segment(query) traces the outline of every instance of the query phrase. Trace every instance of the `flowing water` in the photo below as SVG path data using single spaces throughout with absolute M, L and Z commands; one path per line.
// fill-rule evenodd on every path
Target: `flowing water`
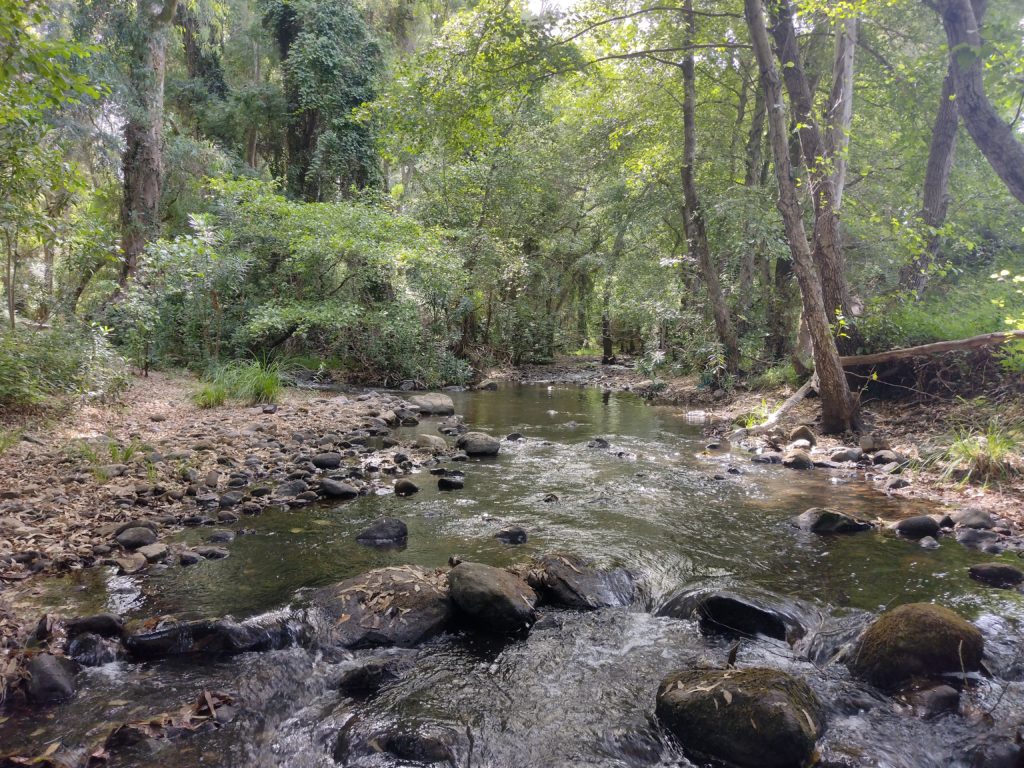
M 646 598 L 643 605 L 585 613 L 554 611 L 527 638 L 501 643 L 463 634 L 439 638 L 415 651 L 413 671 L 368 700 L 354 701 L 334 689 L 339 670 L 351 661 L 299 648 L 221 659 L 186 659 L 144 664 L 117 662 L 81 672 L 76 700 L 41 713 L 13 714 L 0 725 L 0 746 L 36 752 L 57 738 L 65 745 L 91 744 L 117 723 L 175 709 L 193 700 L 204 687 L 234 695 L 241 714 L 225 728 L 114 756 L 111 765 L 333 767 L 336 736 L 347 721 L 428 723 L 456 733 L 459 766 L 690 766 L 652 720 L 657 683 L 670 670 L 697 663 L 724 664 L 731 640 L 702 635 L 694 622 L 655 617 L 652 611 L 676 589 L 697 582 L 764 589 L 801 602 L 825 627 L 861 626 L 868 614 L 909 601 L 939 601 L 975 621 L 985 634 L 994 677 L 982 679 L 964 694 L 962 714 L 928 719 L 854 681 L 843 668 L 766 638 L 746 640 L 739 650 L 738 665 L 767 664 L 805 677 L 829 708 L 828 729 L 820 744 L 823 757 L 858 766 L 971 766 L 978 748 L 1009 736 L 1024 719 L 1020 627 L 1024 613 L 1020 593 L 983 588 L 966 577 L 969 564 L 993 559 L 947 540 L 934 552 L 881 532 L 826 538 L 801 533 L 791 526 L 791 518 L 811 506 L 827 506 L 873 518 L 889 519 L 938 510 L 881 495 L 850 471 L 799 472 L 751 463 L 745 452 L 707 453 L 698 428 L 675 410 L 649 406 L 632 396 L 576 387 L 521 386 L 452 396 L 470 426 L 499 436 L 520 431 L 527 440 L 503 443 L 498 458 L 467 462 L 465 490 L 442 494 L 426 471 L 412 477 L 424 490 L 412 497 L 379 496 L 342 504 L 268 513 L 242 521 L 252 532 L 233 541 L 230 558 L 121 578 L 98 569 L 37 585 L 37 605 L 73 616 L 108 609 L 135 618 L 172 614 L 182 618 L 249 617 L 303 603 L 303 591 L 388 565 L 412 563 L 441 568 L 453 553 L 467 560 L 506 566 L 540 553 L 569 550 L 605 566 L 625 565 L 641 578 Z M 400 516 L 410 526 L 407 549 L 382 551 L 355 544 L 354 534 L 379 515 Z M 527 545 L 505 546 L 493 534 L 511 524 L 530 532 Z M 360 765 L 414 765 L 382 754 Z M 436 429 L 428 418 L 402 437 Z M 609 440 L 608 449 L 587 446 L 595 436 Z M 180 538 L 198 541 L 203 531 L 187 531 Z

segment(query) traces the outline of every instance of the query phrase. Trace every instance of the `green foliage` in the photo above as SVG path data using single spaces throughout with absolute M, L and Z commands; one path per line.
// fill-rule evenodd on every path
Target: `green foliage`
M 105 399 L 114 396 L 127 385 L 127 376 L 123 362 L 110 346 L 101 329 L 86 329 L 69 326 L 37 331 L 32 330 L 0 331 L 0 408 L 20 409 L 43 405 L 48 398 L 61 395 L 80 395 L 85 397 Z
M 768 404 L 766 400 L 762 399 L 758 407 L 752 411 L 742 414 L 735 419 L 734 423 L 738 426 L 747 429 L 755 427 L 767 421 L 773 410 Z
M 217 381 L 213 381 L 202 384 L 192 397 L 193 402 L 199 407 L 203 409 L 215 408 L 224 405 L 227 400 L 228 394 L 227 387 L 221 382 Z
M 215 369 L 212 375 L 212 387 L 219 390 L 250 405 L 259 404 L 268 404 L 276 402 L 284 385 L 283 380 L 286 370 L 282 361 L 265 357 L 247 361 L 241 360 L 232 361 Z
M 802 385 L 799 376 L 790 362 L 771 367 L 751 378 L 750 383 L 752 388 L 756 390 L 775 390 L 781 387 L 786 386 L 795 389 Z
M 22 432 L 20 429 L 0 429 L 0 456 L 14 446 L 21 440 Z

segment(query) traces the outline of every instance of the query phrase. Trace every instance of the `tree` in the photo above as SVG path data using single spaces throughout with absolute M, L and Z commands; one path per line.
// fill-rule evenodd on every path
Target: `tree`
M 1024 146 L 1016 136 L 1014 127 L 1005 121 L 986 96 L 983 74 L 985 61 L 984 50 L 985 43 L 980 33 L 980 17 L 984 15 L 984 4 L 980 3 L 977 14 L 970 0 L 937 0 L 935 7 L 939 11 L 948 41 L 959 112 L 971 137 L 1010 192 L 1019 201 L 1024 204 Z
M 124 132 L 125 147 L 122 156 L 123 196 L 121 211 L 121 246 L 123 255 L 119 283 L 122 289 L 137 272 L 141 255 L 147 243 L 157 237 L 160 231 L 160 205 L 164 174 L 163 151 L 164 87 L 168 39 L 178 0 L 167 0 L 155 5 L 138 0 L 126 31 L 130 53 L 128 79 L 128 94 Z
M 812 340 L 815 365 L 822 405 L 822 430 L 828 434 L 858 429 L 859 425 L 857 404 L 850 391 L 831 330 L 821 283 L 807 240 L 799 201 L 790 162 L 786 119 L 781 109 L 768 109 L 769 135 L 773 153 L 779 193 L 778 207 L 783 219 L 792 256 L 793 266 L 801 291 L 804 316 Z M 768 104 L 778 105 L 783 103 L 780 78 L 772 54 L 766 28 L 762 0 L 744 0 L 745 15 Z

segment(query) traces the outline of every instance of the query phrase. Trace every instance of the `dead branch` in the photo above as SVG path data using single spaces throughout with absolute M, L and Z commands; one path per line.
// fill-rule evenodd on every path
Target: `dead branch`
M 959 351 L 999 345 L 1014 340 L 1024 340 L 1024 330 L 1013 330 L 1009 331 L 984 334 L 964 339 L 932 343 L 913 347 L 897 349 L 871 354 L 840 357 L 840 363 L 845 368 L 867 365 L 875 365 L 895 360 L 901 360 L 916 357 L 931 356 L 953 351 Z

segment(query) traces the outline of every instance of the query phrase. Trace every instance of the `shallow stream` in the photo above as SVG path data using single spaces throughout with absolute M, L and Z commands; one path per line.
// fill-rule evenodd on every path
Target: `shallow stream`
M 170 614 L 183 618 L 249 617 L 303 603 L 303 591 L 387 565 L 413 563 L 440 568 L 453 556 L 503 566 L 544 552 L 571 551 L 605 566 L 624 565 L 638 575 L 647 599 L 644 605 L 586 613 L 555 611 L 526 638 L 501 644 L 470 636 L 445 636 L 417 650 L 413 671 L 371 699 L 355 702 L 332 688 L 341 660 L 299 648 L 215 660 L 109 664 L 81 672 L 77 699 L 48 711 L 11 716 L 0 725 L 0 750 L 38 751 L 57 738 L 65 745 L 92 743 L 114 724 L 181 707 L 205 688 L 234 695 L 241 715 L 220 730 L 161 744 L 155 752 L 115 755 L 110 765 L 336 767 L 332 754 L 338 731 L 350 717 L 438 723 L 459 733 L 458 765 L 501 768 L 551 766 L 692 766 L 653 723 L 654 698 L 660 678 L 675 668 L 696 663 L 723 664 L 732 640 L 702 635 L 694 622 L 655 617 L 651 611 L 676 589 L 698 581 L 759 588 L 806 602 L 829 627 L 910 601 L 939 601 L 975 621 L 985 634 L 994 677 L 981 680 L 963 696 L 961 714 L 928 719 L 850 679 L 842 665 L 812 664 L 783 642 L 760 638 L 742 642 L 738 665 L 766 664 L 803 675 L 829 707 L 828 729 L 819 746 L 824 759 L 851 766 L 971 766 L 980 745 L 993 745 L 1024 721 L 1024 674 L 1019 629 L 1024 610 L 1020 593 L 986 588 L 967 578 L 968 565 L 994 559 L 946 539 L 933 552 L 884 532 L 828 538 L 801 533 L 790 524 L 793 517 L 811 506 L 826 506 L 872 518 L 890 519 L 938 510 L 885 496 L 848 470 L 795 471 L 751 463 L 746 452 L 707 453 L 698 428 L 675 410 L 649 406 L 633 396 L 580 387 L 524 386 L 452 395 L 467 425 L 500 436 L 519 431 L 527 440 L 503 443 L 498 458 L 465 463 L 466 489 L 443 494 L 426 471 L 411 476 L 424 490 L 408 499 L 388 495 L 243 519 L 239 525 L 254 531 L 231 542 L 229 558 L 124 577 L 97 568 L 42 584 L 38 607 L 73 616 L 111 610 L 133 618 Z M 403 517 L 410 529 L 407 549 L 379 551 L 356 544 L 354 534 L 380 515 Z M 529 531 L 527 544 L 507 547 L 493 536 L 509 524 Z M 400 430 L 400 438 L 435 432 L 436 420 L 426 418 L 419 428 Z M 380 754 L 375 766 L 415 765 Z M 587 447 L 594 437 L 606 438 L 610 448 Z M 206 531 L 190 530 L 181 538 L 198 541 Z

